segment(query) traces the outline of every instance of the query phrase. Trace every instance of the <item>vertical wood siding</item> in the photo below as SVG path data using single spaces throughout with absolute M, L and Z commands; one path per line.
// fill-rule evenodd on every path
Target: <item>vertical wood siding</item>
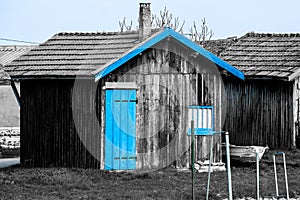
M 298 77 L 294 80 L 293 91 L 293 116 L 294 120 L 293 121 L 295 125 L 294 128 L 293 140 L 294 138 L 293 145 L 296 146 L 298 148 L 300 148 L 300 77 Z
M 205 67 L 211 67 L 212 63 L 204 63 L 198 58 L 187 61 L 186 54 L 193 53 L 186 49 L 170 44 L 163 43 L 156 49 L 149 49 L 135 59 L 130 61 L 126 64 L 103 79 L 103 86 L 108 82 L 136 82 L 138 87 L 137 96 L 138 101 L 137 108 L 137 152 L 137 169 L 155 169 L 166 165 L 167 163 L 175 167 L 189 167 L 190 163 L 190 136 L 187 136 L 186 132 L 189 126 L 188 117 L 188 106 L 193 105 L 213 105 L 215 108 L 215 130 L 221 131 L 222 120 L 218 119 L 222 116 L 221 105 L 221 98 L 225 92 L 223 87 L 222 80 L 217 69 L 217 75 L 210 72 Z M 209 138 L 205 137 L 196 137 L 197 159 L 208 159 L 209 147 Z M 214 162 L 221 161 L 220 136 L 214 136 Z M 169 48 L 177 53 L 171 53 L 166 50 Z M 104 90 L 102 94 L 104 97 Z
M 29 166 L 38 167 L 58 166 L 63 167 L 96 168 L 100 168 L 100 152 L 101 148 L 100 139 L 101 130 L 99 130 L 95 124 L 84 124 L 87 144 L 92 148 L 99 149 L 99 153 L 97 153 L 93 156 L 85 147 L 77 133 L 74 122 L 72 112 L 72 91 L 74 80 L 53 80 L 21 80 L 21 87 L 22 104 L 21 113 L 21 163 Z M 86 118 L 93 112 L 93 108 L 99 111 L 100 105 L 95 103 L 100 101 L 98 95 L 95 102 L 90 102 L 90 97 L 94 88 L 93 80 L 86 80 L 79 90 L 75 100 L 78 106 L 84 106 L 92 109 L 86 109 L 86 112 L 81 114 L 79 120 L 83 123 L 87 122 Z M 89 136 L 88 133 L 94 133 Z
M 225 123 L 225 130 L 230 132 L 230 143 L 237 145 L 257 145 L 268 146 L 272 148 L 291 148 L 293 145 L 293 131 L 294 127 L 293 118 L 293 83 L 284 81 L 266 80 L 247 80 L 244 82 L 231 80 L 227 80 L 225 84 L 227 95 L 227 115 Z
M 224 113 L 221 108 L 225 90 L 217 68 L 215 72 L 207 69 L 215 66 L 199 56 L 193 54 L 194 52 L 179 45 L 170 43 L 166 40 L 158 45 L 156 49 L 150 49 L 125 64 L 101 80 L 98 87 L 95 102 L 92 97 L 95 86 L 92 79 L 87 81 L 76 90 L 75 101 L 78 109 L 82 107 L 87 108 L 76 117 L 82 127 L 80 131 L 85 139 L 87 145 L 93 149 L 93 156 L 87 149 L 78 135 L 75 125 L 72 112 L 72 97 L 74 80 L 49 79 L 49 80 L 21 80 L 21 95 L 23 102 L 21 112 L 21 162 L 28 165 L 45 167 L 53 166 L 89 168 L 104 168 L 104 150 L 103 146 L 105 129 L 104 125 L 105 115 L 105 92 L 102 88 L 106 82 L 136 82 L 138 87 L 137 94 L 137 111 L 136 115 L 137 145 L 137 169 L 153 169 L 162 167 L 168 164 L 178 168 L 190 166 L 190 138 L 186 133 L 189 126 L 188 117 L 188 105 L 213 105 L 215 109 L 215 130 L 220 131 L 223 123 L 221 119 Z M 210 138 L 206 137 L 196 137 L 197 159 L 208 159 Z M 214 136 L 214 162 L 221 161 L 220 136 Z M 88 118 L 96 111 L 100 123 L 100 127 Z

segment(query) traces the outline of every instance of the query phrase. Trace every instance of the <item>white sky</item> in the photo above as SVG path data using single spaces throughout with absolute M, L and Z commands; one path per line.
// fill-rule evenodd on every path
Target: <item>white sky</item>
M 137 26 L 138 8 L 138 3 L 144 1 L 138 0 L 34 0 L 0 0 L 0 38 L 5 38 L 36 42 L 42 43 L 58 32 L 64 32 L 75 31 L 80 32 L 113 31 L 118 31 L 120 27 L 118 23 L 125 15 L 128 21 L 133 20 L 134 26 Z M 253 0 L 249 1 L 237 0 L 167 0 L 151 0 L 152 13 L 157 14 L 167 6 L 171 13 L 186 21 L 185 28 L 187 33 L 194 20 L 200 25 L 201 20 L 205 17 L 209 28 L 213 30 L 214 34 L 213 39 L 224 38 L 232 36 L 241 36 L 250 31 L 259 32 L 283 33 L 300 32 L 300 0 Z M 0 45 L 9 44 L 17 44 L 0 40 Z

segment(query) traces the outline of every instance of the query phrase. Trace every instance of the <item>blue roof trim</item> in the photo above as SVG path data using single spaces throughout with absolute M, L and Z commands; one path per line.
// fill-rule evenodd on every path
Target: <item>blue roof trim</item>
M 132 58 L 139 54 L 145 50 L 151 47 L 157 43 L 161 41 L 167 37 L 170 36 L 168 31 L 164 30 L 164 31 L 155 36 L 149 40 L 146 40 L 146 42 L 140 46 L 139 46 L 127 54 L 111 64 L 112 65 L 109 65 L 101 71 L 95 75 L 95 81 L 97 81 L 105 76 L 111 72 L 116 69 L 120 66 L 128 61 Z
M 109 65 L 95 75 L 95 81 L 97 81 L 102 78 L 128 61 L 145 50 L 151 47 L 157 43 L 161 41 L 167 37 L 170 36 L 174 38 L 188 47 L 192 49 L 219 66 L 239 78 L 243 80 L 245 79 L 243 73 L 229 64 L 213 54 L 198 45 L 182 35 L 176 32 L 170 28 L 165 28 L 164 31 L 163 31 L 149 39 L 132 50 L 124 56 Z
M 170 33 L 170 35 L 179 41 L 187 46 L 200 54 L 216 64 L 222 68 L 226 70 L 232 74 L 243 80 L 245 79 L 244 74 L 240 71 L 229 64 L 220 58 L 208 51 L 203 48 L 197 44 L 193 42 L 187 38 L 171 29 L 169 29 Z

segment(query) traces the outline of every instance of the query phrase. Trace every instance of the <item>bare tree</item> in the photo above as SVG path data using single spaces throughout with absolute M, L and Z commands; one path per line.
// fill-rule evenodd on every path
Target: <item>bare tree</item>
M 184 28 L 185 21 L 180 22 L 180 21 L 179 17 L 174 17 L 173 14 L 168 11 L 167 7 L 165 7 L 164 10 L 160 11 L 160 16 L 152 15 L 152 27 L 156 28 L 160 28 L 166 26 L 167 26 L 180 33 L 183 33 L 183 26 Z
M 164 10 L 160 11 L 159 15 L 157 15 L 153 14 L 151 20 L 151 26 L 154 28 L 161 28 L 167 26 L 180 33 L 183 34 L 183 29 L 185 24 L 185 20 L 181 21 L 179 17 L 175 17 L 165 6 Z M 214 34 L 212 30 L 211 29 L 209 30 L 206 22 L 205 18 L 201 20 L 201 24 L 199 28 L 194 20 L 193 22 L 193 26 L 189 29 L 190 33 L 189 34 L 192 40 L 198 42 L 202 44 L 206 41 L 210 40 Z M 122 21 L 119 21 L 119 24 L 121 32 L 127 31 L 131 31 L 132 29 L 132 21 L 131 19 L 129 26 L 126 22 L 126 18 L 124 17 Z
M 179 18 L 180 17 L 176 17 L 168 11 L 167 7 L 165 7 L 164 10 L 161 10 L 159 16 L 153 14 L 151 18 L 151 26 L 154 28 L 161 28 L 167 26 L 180 33 L 183 33 L 183 29 L 185 22 L 186 21 L 181 22 Z M 129 26 L 126 21 L 126 17 L 124 17 L 123 20 L 120 20 L 119 23 L 120 30 L 121 32 L 134 30 L 133 29 L 132 25 L 132 21 L 131 19 Z
M 210 40 L 214 34 L 212 30 L 211 29 L 209 30 L 206 23 L 206 19 L 205 18 L 201 20 L 201 22 L 200 29 L 197 25 L 195 21 L 193 21 L 193 25 L 190 29 L 190 31 L 191 39 L 197 42 L 204 43 L 206 41 Z
M 126 16 L 125 18 L 124 16 L 123 21 L 119 21 L 120 31 L 123 32 L 125 31 L 123 30 L 127 31 L 131 31 L 132 29 L 132 20 L 131 20 L 129 25 L 127 25 L 126 20 Z

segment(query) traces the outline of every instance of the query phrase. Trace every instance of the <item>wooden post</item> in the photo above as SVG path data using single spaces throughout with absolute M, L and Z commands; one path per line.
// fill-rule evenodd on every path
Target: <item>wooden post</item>
M 213 135 L 211 135 L 210 138 L 210 154 L 209 152 L 210 156 L 209 161 L 208 174 L 207 189 L 206 196 L 206 200 L 208 200 L 209 196 L 210 179 L 211 175 L 211 165 L 213 157 Z
M 12 78 L 11 81 L 11 87 L 13 91 L 14 94 L 19 106 L 20 109 L 22 104 L 22 103 L 20 95 Z
M 291 199 L 289 197 L 288 180 L 287 173 L 286 164 L 285 153 L 282 153 L 283 157 L 284 167 L 285 178 L 286 190 L 286 196 L 287 200 Z
M 195 200 L 195 173 L 194 158 L 195 157 L 194 154 L 195 153 L 194 150 L 194 120 L 192 120 L 191 123 L 191 138 L 192 136 L 191 141 L 192 139 L 191 144 L 191 162 L 192 178 L 192 199 Z
M 259 187 L 259 154 L 260 153 L 256 152 L 256 165 L 257 171 L 256 169 L 257 173 L 257 182 L 256 180 L 257 186 L 257 190 L 256 188 L 257 192 L 257 200 L 259 200 L 260 197 L 259 192 L 260 194 Z
M 226 151 L 227 163 L 227 167 L 228 183 L 228 188 L 229 196 L 229 200 L 233 200 L 232 194 L 232 190 L 231 175 L 230 157 L 229 142 L 229 133 L 227 132 L 225 133 L 226 147 Z

